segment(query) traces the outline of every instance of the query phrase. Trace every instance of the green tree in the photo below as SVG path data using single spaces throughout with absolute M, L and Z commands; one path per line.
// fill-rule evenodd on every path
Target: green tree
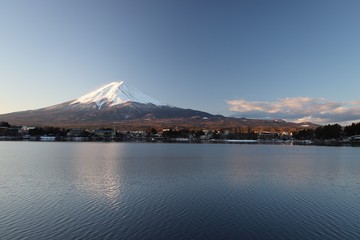
M 315 131 L 316 138 L 319 139 L 323 140 L 330 139 L 336 139 L 340 138 L 342 131 L 342 127 L 338 124 L 330 125 L 331 124 L 322 127 L 318 127 Z
M 12 126 L 7 122 L 0 122 L 0 127 L 5 127 L 9 128 Z
M 314 139 L 315 135 L 315 133 L 313 129 L 305 129 L 301 130 L 294 134 L 294 138 L 300 140 L 309 140 Z
M 345 135 L 348 136 L 359 135 L 360 133 L 360 122 L 358 123 L 353 123 L 350 125 L 345 127 L 344 130 Z

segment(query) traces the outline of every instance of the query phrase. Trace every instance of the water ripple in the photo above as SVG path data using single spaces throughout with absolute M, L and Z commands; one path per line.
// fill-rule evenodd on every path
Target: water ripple
M 0 152 L 6 151 L 5 158 L 0 158 L 0 187 L 1 191 L 0 206 L 0 239 L 224 239 L 360 239 L 360 209 L 359 202 L 360 182 L 358 158 L 360 151 L 356 148 L 333 148 L 243 145 L 139 144 L 45 144 L 7 143 L 0 146 Z M 24 151 L 17 151 L 13 144 L 19 144 Z

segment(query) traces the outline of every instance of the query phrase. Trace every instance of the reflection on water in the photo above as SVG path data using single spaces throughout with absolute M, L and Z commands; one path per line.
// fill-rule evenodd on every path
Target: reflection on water
M 116 208 L 120 199 L 120 195 L 122 183 L 121 155 L 123 151 L 124 146 L 116 144 L 92 144 L 94 145 L 90 148 L 84 145 L 80 145 L 72 154 L 71 158 L 73 158 L 76 175 L 76 185 L 79 189 L 87 192 L 91 196 L 99 198 L 103 198 L 110 204 L 112 208 Z
M 262 145 L 152 144 L 84 143 L 46 143 L 0 142 L 0 239 L 225 239 L 311 239 L 360 239 L 360 163 L 359 158 L 360 148 Z

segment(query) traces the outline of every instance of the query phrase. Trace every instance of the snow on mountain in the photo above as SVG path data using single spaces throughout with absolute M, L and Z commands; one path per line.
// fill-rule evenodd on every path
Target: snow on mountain
M 120 104 L 128 102 L 136 102 L 146 104 L 153 104 L 159 106 L 166 105 L 161 103 L 161 102 L 150 97 L 128 84 L 123 81 L 119 82 L 113 82 L 92 92 L 91 92 L 80 97 L 70 104 L 84 103 L 83 104 L 95 103 L 99 110 L 106 102 L 110 106 L 114 106 Z

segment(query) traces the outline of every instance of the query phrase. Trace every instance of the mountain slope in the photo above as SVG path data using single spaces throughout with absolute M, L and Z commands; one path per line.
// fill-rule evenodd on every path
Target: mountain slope
M 124 82 L 113 82 L 92 92 L 84 95 L 74 100 L 41 109 L 18 112 L 0 115 L 0 120 L 22 125 L 48 125 L 95 124 L 98 122 L 103 124 L 136 119 L 149 119 L 164 118 L 168 119 L 175 118 L 189 118 L 193 117 L 210 118 L 214 116 L 205 112 L 188 109 L 179 108 L 163 104 L 159 101 L 152 98 L 144 94 L 135 88 Z

